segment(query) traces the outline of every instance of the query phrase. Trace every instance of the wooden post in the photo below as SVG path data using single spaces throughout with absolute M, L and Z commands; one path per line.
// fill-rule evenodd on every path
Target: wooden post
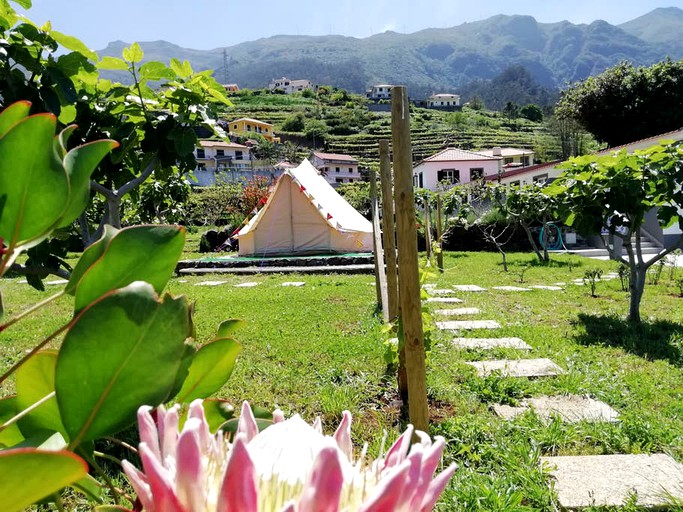
M 443 257 L 443 240 L 442 242 L 443 232 L 442 215 L 441 194 L 437 191 L 436 200 L 436 235 L 438 252 L 437 255 L 437 266 L 439 271 L 442 272 L 444 271 Z
M 412 174 L 412 152 L 410 134 L 410 117 L 407 91 L 404 86 L 395 86 L 392 90 L 392 128 L 393 156 L 395 179 L 395 199 L 397 228 L 399 293 L 405 352 L 409 402 L 408 401 L 409 419 L 416 429 L 428 431 L 429 415 L 426 387 L 426 376 L 424 338 L 422 322 L 417 243 L 416 221 Z
M 425 241 L 427 262 L 427 266 L 431 265 L 432 248 L 431 241 L 431 234 L 430 211 L 429 201 L 428 197 L 425 197 L 424 206 L 424 223 Z
M 376 176 L 375 169 L 369 169 L 371 207 L 373 231 L 373 249 L 375 264 L 375 277 L 377 297 L 377 303 L 381 306 L 383 314 L 383 319 L 386 324 L 389 320 L 389 310 L 386 279 L 384 261 L 384 255 L 382 245 L 382 235 L 380 225 L 377 191 Z
M 380 172 L 382 196 L 382 208 L 383 214 L 382 219 L 384 255 L 386 264 L 386 278 L 388 301 L 388 309 L 390 321 L 394 321 L 397 317 L 399 313 L 399 308 L 398 287 L 395 232 L 393 188 L 391 166 L 389 151 L 389 140 L 379 140 Z
M 382 219 L 383 229 L 384 252 L 386 264 L 386 278 L 388 302 L 388 310 L 390 321 L 395 321 L 400 314 L 400 309 L 398 283 L 396 251 L 396 238 L 394 212 L 394 193 L 388 140 L 379 140 L 380 170 L 382 193 L 383 214 Z M 405 358 L 405 347 L 400 347 L 398 355 L 397 385 L 400 397 L 404 405 L 404 410 L 407 410 L 408 398 L 408 385 Z

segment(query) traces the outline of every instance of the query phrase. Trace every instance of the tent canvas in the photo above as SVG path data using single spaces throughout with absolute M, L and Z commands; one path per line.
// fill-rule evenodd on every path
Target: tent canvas
M 372 225 L 342 197 L 332 187 L 318 172 L 308 160 L 304 160 L 298 167 L 286 170 L 279 178 L 265 205 L 236 235 L 239 241 L 239 256 L 253 255 L 260 256 L 282 255 L 372 252 Z

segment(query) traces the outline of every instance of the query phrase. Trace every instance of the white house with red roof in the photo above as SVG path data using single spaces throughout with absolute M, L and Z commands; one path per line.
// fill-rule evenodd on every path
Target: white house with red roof
M 535 153 L 533 150 L 508 147 L 493 147 L 492 149 L 477 151 L 477 153 L 502 159 L 502 167 L 503 171 L 510 170 L 514 168 L 526 167 L 534 165 L 534 159 Z
M 414 186 L 436 191 L 440 184 L 448 186 L 467 183 L 485 178 L 498 176 L 501 171 L 501 161 L 499 157 L 488 156 L 481 153 L 455 148 L 447 148 L 419 162 L 413 169 Z
M 310 155 L 309 160 L 318 171 L 332 186 L 336 186 L 342 183 L 352 183 L 357 181 L 361 181 L 361 178 L 358 166 L 358 160 L 348 155 L 340 154 L 318 152 L 314 152 Z

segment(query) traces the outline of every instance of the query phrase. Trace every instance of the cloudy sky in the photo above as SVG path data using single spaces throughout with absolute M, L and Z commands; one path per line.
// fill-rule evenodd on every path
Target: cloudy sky
M 336 0 L 325 2 L 310 0 L 281 1 L 189 0 L 33 0 L 33 7 L 26 13 L 34 22 L 42 23 L 50 19 L 55 29 L 80 38 L 90 47 L 97 50 L 104 48 L 109 41 L 120 40 L 128 42 L 139 41 L 166 40 L 184 47 L 200 49 L 210 49 L 279 34 L 304 35 L 339 34 L 361 38 L 388 30 L 407 33 L 433 27 L 442 28 L 479 20 L 498 14 L 520 14 L 531 15 L 541 22 L 570 21 L 574 23 L 588 23 L 599 18 L 616 25 L 640 16 L 658 7 L 683 7 L 683 0 L 488 0 L 484 1 L 440 0 L 421 1 L 411 0 Z

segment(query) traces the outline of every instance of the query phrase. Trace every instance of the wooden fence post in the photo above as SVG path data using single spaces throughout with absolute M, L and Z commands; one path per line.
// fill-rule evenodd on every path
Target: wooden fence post
M 371 207 L 373 231 L 373 249 L 375 265 L 375 280 L 377 296 L 377 303 L 381 306 L 383 314 L 383 319 L 385 323 L 389 321 L 389 307 L 388 303 L 386 278 L 384 262 L 384 252 L 382 246 L 382 235 L 380 225 L 377 191 L 376 176 L 375 169 L 369 169 L 370 191 Z
M 399 313 L 398 283 L 397 272 L 395 229 L 394 212 L 394 199 L 391 166 L 389 151 L 389 140 L 379 140 L 380 172 L 382 196 L 382 208 L 383 214 L 382 218 L 384 254 L 386 263 L 386 279 L 388 295 L 389 315 L 390 321 L 394 321 Z
M 430 266 L 432 253 L 431 234 L 430 209 L 429 201 L 428 197 L 425 197 L 424 206 L 424 221 L 425 243 L 427 262 L 427 266 Z
M 398 261 L 399 293 L 405 352 L 408 387 L 408 408 L 410 421 L 416 429 L 427 431 L 429 423 L 429 413 L 427 400 L 424 337 L 422 324 L 415 209 L 412 174 L 412 152 L 410 134 L 410 117 L 407 91 L 404 86 L 395 86 L 392 90 L 392 128 L 393 156 L 395 179 L 395 198 L 398 248 Z
M 443 243 L 442 239 L 443 235 L 442 214 L 441 194 L 437 191 L 436 200 L 436 228 L 437 250 L 438 250 L 437 257 L 437 266 L 439 271 L 442 272 L 444 271 L 443 255 Z

